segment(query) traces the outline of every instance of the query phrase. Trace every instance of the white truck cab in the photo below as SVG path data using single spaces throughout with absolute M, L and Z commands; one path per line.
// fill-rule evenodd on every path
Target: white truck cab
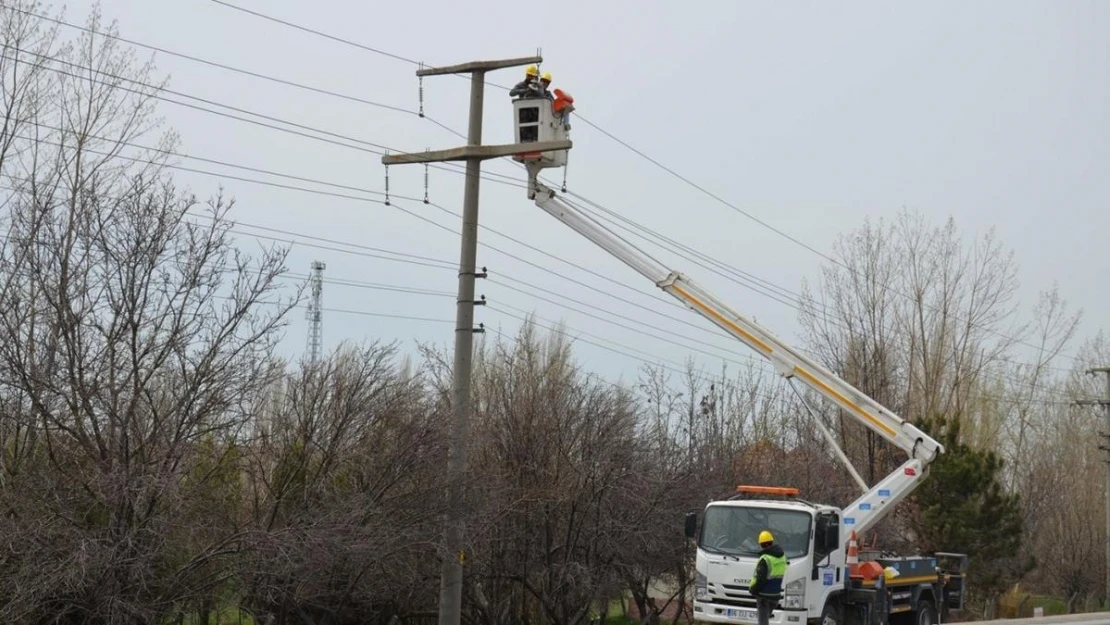
M 788 569 L 783 581 L 783 599 L 771 618 L 771 623 L 802 623 L 821 617 L 828 596 L 843 586 L 844 556 L 839 535 L 839 509 L 800 501 L 741 500 L 712 501 L 706 508 L 699 529 L 692 528 L 695 517 L 688 521 L 687 533 L 697 540 L 695 591 L 693 601 L 693 613 L 696 620 L 719 623 L 756 622 L 755 599 L 748 590 L 759 556 L 758 535 L 764 530 L 769 531 L 788 559 Z

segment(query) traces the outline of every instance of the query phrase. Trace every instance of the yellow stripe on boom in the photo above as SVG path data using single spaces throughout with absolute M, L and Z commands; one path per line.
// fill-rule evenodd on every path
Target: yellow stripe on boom
M 710 308 L 705 304 L 679 286 L 675 285 L 668 287 L 673 289 L 686 301 L 697 308 L 702 312 L 752 342 L 762 350 L 769 354 L 774 350 L 771 347 L 761 340 L 742 328 L 734 322 L 728 319 Z
M 673 284 L 668 287 L 674 290 L 682 299 L 706 315 L 747 340 L 769 355 L 774 351 L 772 347 L 737 324 L 711 308 L 677 284 Z M 821 389 L 826 393 L 834 397 L 862 418 L 873 424 L 893 438 L 897 435 L 895 430 L 875 418 L 860 406 L 843 395 L 802 368 L 795 366 L 794 372 Z
M 831 395 L 848 407 L 858 415 L 882 430 L 892 437 L 896 437 L 897 432 L 884 423 L 876 419 L 860 406 L 812 375 L 811 373 L 795 365 L 794 372 L 804 378 L 812 384 L 821 388 L 822 390 Z

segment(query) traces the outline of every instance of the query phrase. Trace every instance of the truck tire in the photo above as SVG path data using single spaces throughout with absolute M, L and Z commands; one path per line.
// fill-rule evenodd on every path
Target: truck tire
M 817 625 L 843 625 L 843 620 L 841 615 L 839 598 L 834 596 L 829 598 L 826 602 L 822 612 L 822 616 Z
M 927 599 L 922 599 L 918 604 L 916 614 L 916 625 L 937 625 L 937 620 L 936 611 L 931 601 Z

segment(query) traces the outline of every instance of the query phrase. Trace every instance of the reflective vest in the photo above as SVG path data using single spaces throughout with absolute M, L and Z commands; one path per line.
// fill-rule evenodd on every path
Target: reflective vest
M 787 569 L 788 561 L 785 555 L 778 557 L 767 554 L 762 554 L 757 563 L 757 569 L 760 562 L 765 562 L 767 569 L 767 577 L 763 584 L 759 589 L 757 594 L 762 596 L 775 597 L 781 596 L 782 590 L 782 583 Z M 755 576 L 753 574 L 753 585 Z

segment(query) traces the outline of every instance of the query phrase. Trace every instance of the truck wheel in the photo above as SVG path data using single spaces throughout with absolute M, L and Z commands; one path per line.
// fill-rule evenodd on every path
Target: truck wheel
M 832 596 L 826 603 L 823 609 L 821 620 L 819 621 L 819 625 L 842 625 L 843 622 L 840 615 L 839 604 L 836 598 Z
M 936 612 L 932 604 L 929 600 L 921 600 L 918 605 L 917 612 L 917 617 L 916 621 L 917 625 L 934 625 L 937 623 Z

